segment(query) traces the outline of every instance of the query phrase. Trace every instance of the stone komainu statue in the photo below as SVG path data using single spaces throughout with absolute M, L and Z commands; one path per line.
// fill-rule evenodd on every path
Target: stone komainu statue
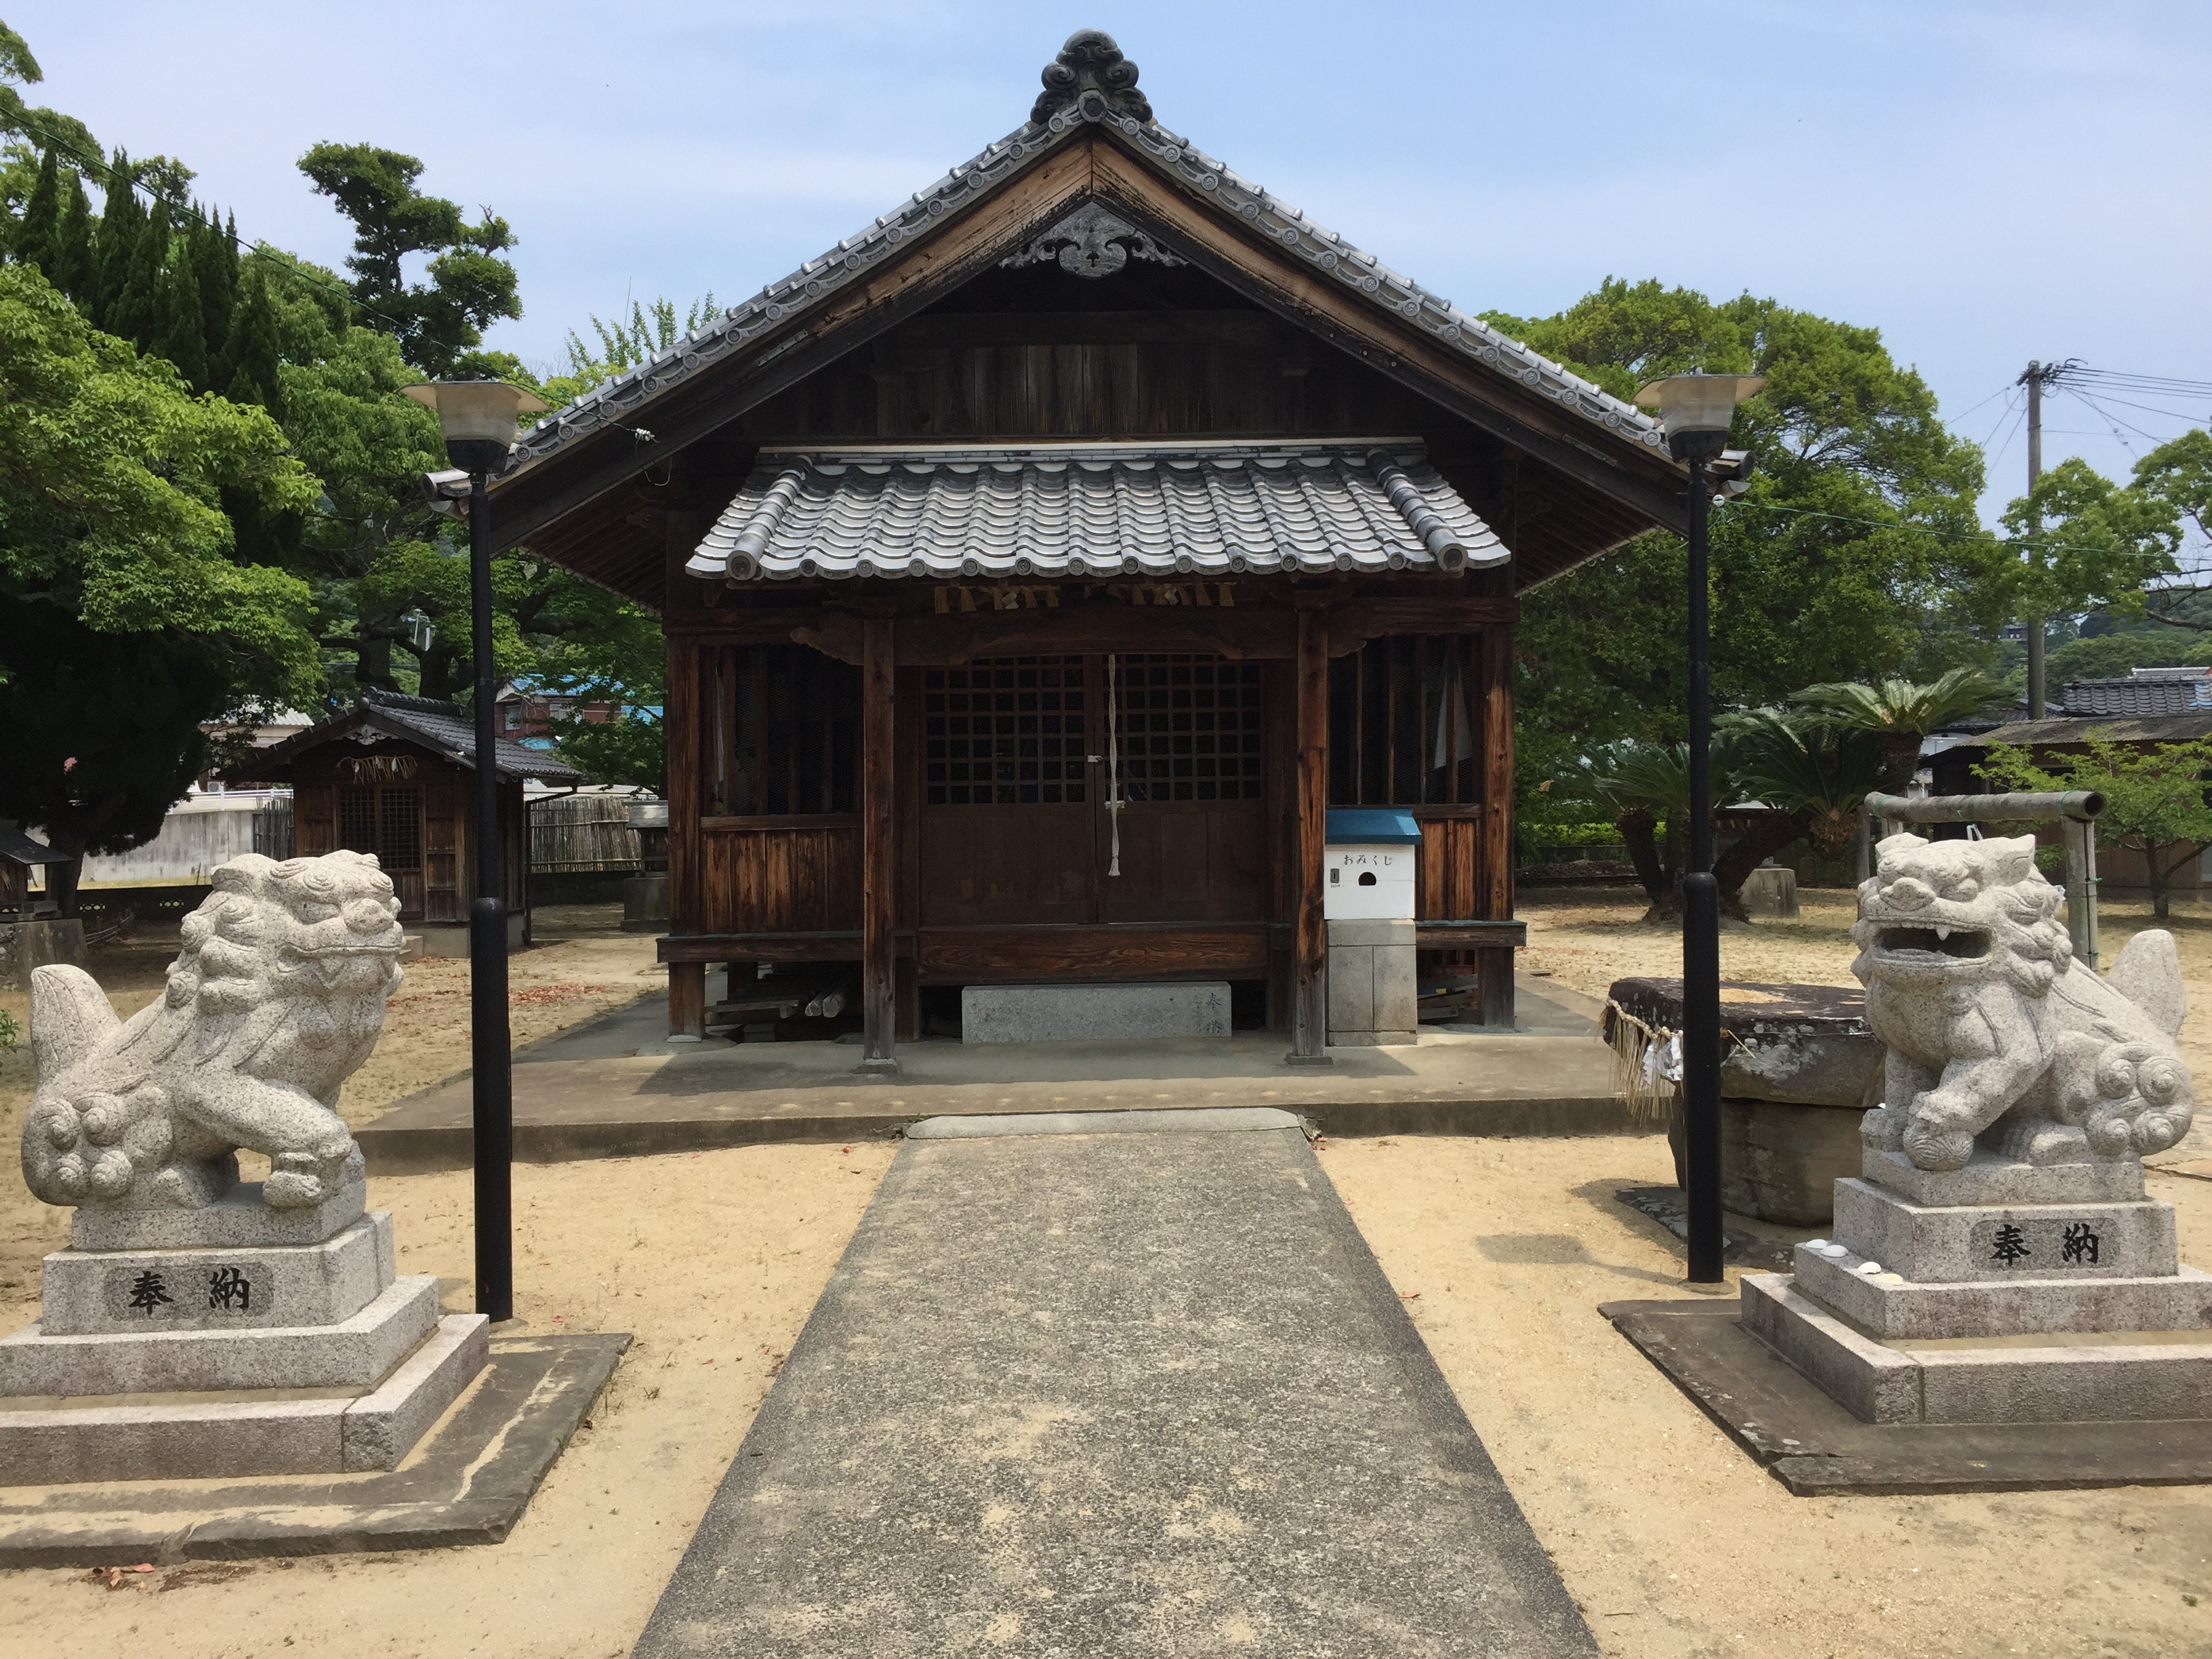
M 1869 1022 L 1887 1048 L 1884 1104 L 1866 1116 L 1866 1139 L 1903 1152 L 1920 1169 L 1947 1171 L 1965 1165 L 1976 1147 L 2039 1165 L 2136 1158 L 2173 1146 L 2188 1130 L 2193 1114 L 2193 1084 L 2173 1042 L 2186 1006 L 2172 935 L 2149 930 L 2130 939 L 2106 979 L 2073 959 L 2069 934 L 2057 917 L 2063 896 L 2035 867 L 2033 838 L 1930 841 L 1899 834 L 1879 842 L 1878 873 L 1859 887 L 1854 973 L 1866 985 Z
M 360 1154 L 335 1106 L 341 1083 L 370 1055 L 390 994 L 400 981 L 403 936 L 392 883 L 372 856 L 343 852 L 280 862 L 256 854 L 236 859 L 214 872 L 214 893 L 183 922 L 182 947 L 161 1000 L 122 1023 L 92 977 L 72 966 L 42 966 L 33 974 L 31 1038 L 40 1081 L 23 1132 L 22 1165 L 31 1191 L 48 1204 L 198 1207 L 216 1201 L 237 1180 L 235 1149 L 246 1146 L 272 1159 L 264 1199 L 276 1208 L 315 1206 L 360 1176 Z

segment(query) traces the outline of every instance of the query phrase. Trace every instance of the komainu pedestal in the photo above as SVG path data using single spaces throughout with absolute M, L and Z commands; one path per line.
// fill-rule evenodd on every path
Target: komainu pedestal
M 46 966 L 33 975 L 31 1036 L 40 1081 L 24 1129 L 23 1170 L 33 1192 L 50 1203 L 75 1206 L 70 1247 L 45 1259 L 40 1322 L 0 1340 L 0 1486 L 391 1469 L 486 1364 L 488 1322 L 480 1316 L 441 1316 L 434 1278 L 397 1275 L 390 1214 L 368 1211 L 361 1156 L 335 1107 L 341 1083 L 374 1049 L 389 994 L 400 981 L 398 904 L 374 858 L 343 853 L 280 863 L 249 855 L 216 872 L 214 893 L 188 920 L 163 998 L 125 1023 L 82 969 Z M 266 1182 L 240 1184 L 235 1154 L 243 1146 L 270 1158 Z
M 1837 1182 L 1833 1237 L 1796 1247 L 1794 1273 L 1743 1279 L 1743 1323 L 1864 1421 L 1963 1424 L 2212 1419 L 2212 1276 L 2179 1262 L 2172 1206 L 2146 1198 L 2142 1158 L 2179 1141 L 2193 1116 L 2193 1081 L 2173 1047 L 2185 1004 L 2172 936 L 2148 931 L 2130 940 L 2106 980 L 2076 961 L 2056 915 L 2060 896 L 2035 868 L 2031 839 L 1925 842 L 1903 835 L 1882 842 L 1878 874 L 1861 887 L 1856 972 L 1867 985 L 1869 1019 L 1887 1046 L 1886 1103 L 1864 1115 L 1862 1175 Z

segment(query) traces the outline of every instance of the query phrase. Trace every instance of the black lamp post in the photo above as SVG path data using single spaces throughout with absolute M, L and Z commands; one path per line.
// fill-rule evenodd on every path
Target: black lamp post
M 495 380 L 417 384 L 406 394 L 437 411 L 449 460 L 467 476 L 475 701 L 475 896 L 471 907 L 471 1019 L 474 1152 L 474 1205 L 477 1310 L 498 1323 L 513 1318 L 511 1042 L 507 1004 L 507 923 L 499 808 L 488 476 L 503 469 L 514 443 L 518 416 L 548 406 L 526 391 Z
M 1759 377 L 1692 374 L 1653 382 L 1637 392 L 1637 404 L 1658 410 L 1672 455 L 1689 464 L 1688 519 L 1689 785 L 1688 866 L 1682 881 L 1683 972 L 1682 1089 L 1686 1147 L 1687 1283 L 1693 1287 L 1725 1287 L 1723 1256 L 1719 1024 L 1718 890 L 1713 867 L 1709 678 L 1709 596 L 1707 526 L 1711 464 L 1721 455 L 1736 404 L 1765 385 Z

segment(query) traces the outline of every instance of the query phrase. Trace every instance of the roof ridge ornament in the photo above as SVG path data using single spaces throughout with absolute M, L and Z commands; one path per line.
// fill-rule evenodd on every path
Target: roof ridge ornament
M 1147 98 L 1136 89 L 1139 65 L 1126 58 L 1112 37 L 1102 31 L 1086 28 L 1070 36 L 1056 57 L 1042 72 L 1043 89 L 1031 109 L 1030 122 L 1042 126 L 1062 112 L 1073 109 L 1083 118 L 1096 121 L 1118 112 L 1148 124 L 1154 117 Z
M 1063 270 L 1084 278 L 1101 279 L 1121 270 L 1132 258 L 1167 266 L 1182 265 L 1188 262 L 1163 248 L 1152 236 L 1092 201 L 1079 207 L 1000 263 L 1004 267 L 1027 266 L 1055 258 Z

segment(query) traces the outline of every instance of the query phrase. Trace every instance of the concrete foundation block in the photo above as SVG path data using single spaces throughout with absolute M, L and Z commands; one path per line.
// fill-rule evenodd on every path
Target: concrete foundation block
M 332 1326 L 232 1330 L 178 1329 L 146 1334 L 50 1334 L 36 1323 L 0 1340 L 0 1395 L 72 1398 L 179 1391 L 287 1389 L 366 1390 L 377 1385 L 439 1322 L 437 1281 L 431 1276 L 410 1276 L 396 1281 L 353 1317 Z
M 1227 1036 L 1231 1031 L 1230 988 L 1226 981 L 1054 985 L 967 986 L 962 991 L 963 1042 L 969 1043 L 1212 1036 Z
M 483 1368 L 489 1357 L 488 1322 L 482 1315 L 449 1316 L 378 1388 L 363 1395 L 336 1391 L 292 1398 L 273 1389 L 214 1399 L 191 1397 L 82 1405 L 42 1400 L 0 1401 L 0 1486 L 353 1473 L 395 1468 Z
M 1868 1275 L 1857 1271 L 1863 1259 L 1840 1244 L 1820 1252 L 1802 1244 L 1796 1249 L 1796 1277 L 1801 1289 L 1873 1336 L 1884 1340 L 1960 1338 L 2025 1334 L 2203 1330 L 2212 1340 L 2212 1274 L 2184 1265 L 2176 1276 L 2062 1279 L 2047 1277 L 1932 1285 L 1905 1283 L 1894 1274 Z
M 1919 1368 L 1910 1357 L 1869 1340 L 1795 1288 L 1791 1275 L 1747 1274 L 1740 1280 L 1741 1323 L 1861 1420 L 1877 1424 L 1920 1421 Z
M 1419 1007 L 1415 923 L 1407 920 L 1332 919 L 1328 923 L 1327 1008 L 1329 1046 L 1346 1047 L 1411 1042 L 1418 1040 Z
M 1898 1150 L 1869 1146 L 1863 1148 L 1860 1173 L 1863 1179 L 1913 1204 L 1932 1207 L 2131 1201 L 2144 1197 L 2143 1165 L 2136 1158 L 2038 1166 L 2019 1164 L 1978 1149 L 1958 1171 L 1938 1172 L 1921 1170 Z
M 240 1183 L 214 1205 L 193 1210 L 166 1206 L 106 1205 L 90 1201 L 79 1205 L 71 1218 L 70 1246 L 77 1251 L 97 1252 L 208 1249 L 235 1249 L 317 1244 L 357 1222 L 366 1212 L 366 1181 L 356 1181 L 312 1208 L 274 1209 L 264 1203 L 260 1183 Z
M 433 1333 L 376 1390 L 349 1403 L 342 1423 L 342 1466 L 346 1472 L 393 1469 L 489 1362 L 489 1317 L 481 1314 L 445 1316 Z
M 1793 918 L 1800 915 L 1795 871 L 1786 866 L 1766 866 L 1753 869 L 1747 878 L 1739 895 L 1747 915 L 1753 917 Z
M 1741 1283 L 1741 1322 L 1861 1420 L 1875 1423 L 1984 1424 L 2168 1420 L 2212 1417 L 2212 1332 L 2151 1333 L 2042 1343 L 1984 1338 L 1905 1344 L 1886 1343 L 1869 1336 L 1798 1288 L 1790 1275 L 1746 1275 Z
M 177 1329 L 244 1329 L 337 1324 L 354 1316 L 396 1278 L 391 1214 L 381 1211 L 363 1217 L 332 1237 L 317 1244 L 233 1250 L 60 1251 L 44 1258 L 40 1328 L 49 1336 L 112 1333 L 147 1334 Z
M 1843 1180 L 1835 1186 L 1834 1235 L 1854 1251 L 1915 1284 L 1940 1284 L 2020 1277 L 2073 1279 L 2172 1276 L 2179 1264 L 2172 1206 L 2153 1201 L 1931 1207 L 1914 1205 L 1862 1180 Z

